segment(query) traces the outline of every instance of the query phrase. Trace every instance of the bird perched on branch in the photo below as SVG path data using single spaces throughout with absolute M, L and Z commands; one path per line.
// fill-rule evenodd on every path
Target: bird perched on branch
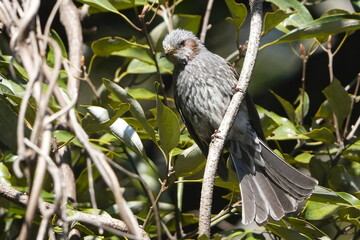
M 225 146 L 230 155 L 239 180 L 242 199 L 242 223 L 247 224 L 254 221 L 258 224 L 264 224 L 270 219 L 279 220 L 287 213 L 295 211 L 299 202 L 310 196 L 317 184 L 316 180 L 301 173 L 293 167 L 285 162 L 268 147 L 262 130 L 257 112 L 248 94 L 247 93 L 243 102 L 227 137 Z M 192 32 L 180 29 L 176 29 L 170 32 L 163 41 L 164 55 L 174 64 L 173 84 L 175 103 L 190 134 L 205 155 L 207 156 L 209 145 L 214 132 L 219 126 L 232 97 L 234 88 L 237 84 L 238 74 L 223 58 L 210 52 Z

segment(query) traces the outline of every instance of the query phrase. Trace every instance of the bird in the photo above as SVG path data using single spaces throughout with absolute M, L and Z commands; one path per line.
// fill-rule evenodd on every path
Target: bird
M 255 221 L 259 225 L 264 225 L 271 219 L 277 221 L 281 219 L 288 213 L 296 211 L 298 203 L 309 197 L 318 183 L 316 179 L 302 173 L 286 162 L 271 150 L 267 144 L 255 106 L 249 94 L 247 92 L 233 123 L 225 142 L 225 147 L 232 161 L 239 182 L 242 204 L 242 217 L 241 222 L 245 225 Z M 165 37 L 162 43 L 164 50 L 160 57 L 165 57 L 174 64 L 173 77 L 173 92 L 176 107 L 190 135 L 206 157 L 207 157 L 209 145 L 222 120 L 233 95 L 239 75 L 237 71 L 222 57 L 209 51 L 201 41 L 190 31 L 182 29 L 176 29 L 169 32 Z

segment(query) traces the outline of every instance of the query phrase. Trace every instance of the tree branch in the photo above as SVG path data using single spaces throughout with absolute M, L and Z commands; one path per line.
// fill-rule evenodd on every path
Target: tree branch
M 199 235 L 205 235 L 210 236 L 210 223 L 213 186 L 217 165 L 222 153 L 226 138 L 239 109 L 241 103 L 249 84 L 259 47 L 261 30 L 262 30 L 262 0 L 251 0 L 250 3 L 251 13 L 249 42 L 242 69 L 237 86 L 240 91 L 238 91 L 234 94 L 220 126 L 217 134 L 220 138 L 215 138 L 211 143 L 209 149 L 208 157 L 205 169 L 201 194 L 201 199 L 199 213 Z
M 63 209 L 66 215 L 72 217 L 68 217 L 67 221 L 77 221 L 90 224 L 91 225 L 102 228 L 108 231 L 110 231 L 118 235 L 128 237 L 126 238 L 136 239 L 134 235 L 129 234 L 129 229 L 123 221 L 106 216 L 99 215 L 95 215 L 74 210 L 68 209 Z M 14 203 L 23 207 L 27 207 L 29 199 L 29 196 L 13 188 L 5 183 L 0 182 L 0 197 L 8 200 Z M 37 212 L 40 213 L 44 210 L 55 212 L 56 206 L 53 204 L 42 201 L 41 200 L 37 207 Z M 142 239 L 148 239 L 146 233 L 142 230 Z
M 208 24 L 211 11 L 213 4 L 213 0 L 209 0 L 207 6 L 204 18 L 201 32 L 200 37 L 201 42 L 203 42 L 204 44 L 205 40 L 207 31 L 209 29 L 210 25 Z

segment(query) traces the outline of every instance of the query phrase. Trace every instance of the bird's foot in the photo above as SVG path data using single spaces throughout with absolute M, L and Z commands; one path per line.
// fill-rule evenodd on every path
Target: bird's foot
M 240 92 L 244 93 L 245 91 L 243 89 L 236 86 L 233 86 L 232 89 L 232 93 L 234 94 L 238 92 Z
M 217 139 L 215 138 L 222 139 L 223 139 L 223 137 L 217 134 L 221 133 L 220 132 L 217 128 L 211 136 L 211 139 Z

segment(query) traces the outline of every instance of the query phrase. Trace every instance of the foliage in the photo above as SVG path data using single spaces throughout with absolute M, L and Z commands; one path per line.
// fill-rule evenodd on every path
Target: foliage
M 108 171 L 103 172 L 91 153 L 90 146 L 103 153 L 102 163 L 109 162 L 116 174 L 127 205 L 150 238 L 196 238 L 197 214 L 181 211 L 183 191 L 189 182 L 201 182 L 205 158 L 190 137 L 174 107 L 173 99 L 169 96 L 162 79 L 172 73 L 172 64 L 164 58 L 160 59 L 161 42 L 169 28 L 181 27 L 198 33 L 202 18 L 196 15 L 178 13 L 176 9 L 182 1 L 166 1 L 78 0 L 79 5 L 88 4 L 90 14 L 116 14 L 136 30 L 142 30 L 135 37 L 113 36 L 102 37 L 86 44 L 92 51 L 91 60 L 83 66 L 81 78 L 89 81 L 96 70 L 96 63 L 110 56 L 119 60 L 118 70 L 110 73 L 114 79 L 108 79 L 104 75 L 99 86 L 91 86 L 94 90 L 94 97 L 82 105 L 71 106 L 88 137 L 89 146 L 84 143 L 75 129 L 63 122 L 62 115 L 55 115 L 64 109 L 46 73 L 36 75 L 28 69 L 23 59 L 5 54 L 4 48 L 0 57 L 0 182 L 5 183 L 18 190 L 32 194 L 34 180 L 40 169 L 34 166 L 44 157 L 48 164 L 43 177 L 40 196 L 45 201 L 63 206 L 67 209 L 119 218 L 121 211 L 108 179 L 111 175 Z M 214 231 L 213 239 L 231 239 L 237 236 L 243 239 L 263 239 L 269 233 L 284 239 L 336 239 L 342 237 L 358 239 L 360 230 L 360 161 L 359 116 L 353 110 L 358 105 L 359 75 L 351 87 L 343 87 L 342 80 L 333 75 L 333 65 L 329 64 L 329 82 L 320 94 L 326 99 L 318 106 L 313 105 L 305 87 L 306 77 L 303 73 L 302 87 L 294 102 L 283 98 L 280 93 L 271 92 L 284 109 L 284 116 L 257 105 L 266 138 L 278 147 L 277 151 L 288 162 L 298 168 L 305 169 L 319 181 L 319 185 L 300 211 L 289 215 L 280 221 L 271 221 L 257 232 L 242 227 Z M 283 34 L 275 40 L 263 44 L 261 49 L 268 49 L 279 43 L 288 44 L 302 61 L 304 70 L 310 57 L 316 52 L 325 52 L 330 63 L 347 38 L 360 28 L 360 14 L 338 9 L 331 10 L 314 20 L 306 5 L 295 0 L 267 0 L 274 10 L 265 14 L 262 37 L 273 31 L 279 31 Z M 65 39 L 52 30 L 46 51 L 41 53 L 48 68 L 43 67 L 41 71 L 50 71 L 56 78 L 57 91 L 72 98 L 67 85 L 70 75 Z M 106 227 L 104 232 L 91 224 L 75 220 L 71 225 L 61 225 L 67 219 L 58 212 L 45 222 L 55 235 L 65 238 L 71 228 L 76 228 L 85 239 L 121 239 Z M 0 197 L 0 239 L 13 239 L 18 235 L 25 216 L 25 209 Z M 71 150 L 70 165 L 73 170 L 77 199 L 75 204 L 57 193 L 56 187 L 59 183 L 51 169 L 60 169 L 59 152 L 62 148 Z M 229 202 L 213 219 L 213 225 L 239 214 L 239 191 L 237 182 L 231 171 L 228 181 L 217 178 L 215 185 L 227 192 L 223 198 Z M 248 14 L 245 5 L 226 0 L 226 6 L 230 8 L 227 20 L 229 25 L 234 25 L 236 33 L 240 30 Z M 49 121 L 52 140 L 51 152 L 46 153 L 39 148 L 46 132 L 39 124 L 52 116 L 56 117 Z M 34 236 L 40 232 L 42 222 L 39 217 L 34 217 L 32 227 Z M 290 152 L 283 152 L 281 145 L 297 142 Z M 20 150 L 18 143 L 26 141 L 27 151 Z M 353 0 L 354 9 L 359 12 L 359 1 Z M 23 140 L 18 134 L 19 126 L 23 126 Z M 343 39 L 339 44 L 335 44 L 334 35 Z M 318 109 L 314 115 L 310 115 L 309 107 Z M 46 112 L 41 110 L 48 93 L 48 100 L 45 104 Z M 10 26 L 6 26 L 10 37 L 13 33 Z M 17 52 L 13 47 L 14 42 L 9 42 L 11 51 Z M 314 4 L 320 1 L 301 1 Z M 299 51 L 294 48 L 294 44 L 299 44 Z M 61 57 L 61 68 L 56 67 Z M 139 19 L 133 19 L 133 11 Z

